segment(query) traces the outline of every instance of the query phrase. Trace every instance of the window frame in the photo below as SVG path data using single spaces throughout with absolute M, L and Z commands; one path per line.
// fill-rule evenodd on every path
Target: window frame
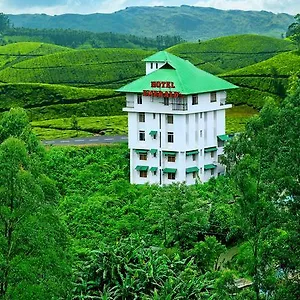
M 146 135 L 145 136 L 145 131 L 144 130 L 140 130 L 139 133 L 139 141 L 145 141 Z M 141 138 L 143 135 L 143 139 Z
M 139 159 L 145 161 L 147 160 L 147 153 L 140 153 L 139 155 Z
M 176 155 L 167 155 L 167 161 L 170 162 L 176 162 Z
M 141 123 L 145 123 L 145 112 L 139 112 L 138 114 L 139 118 L 139 122 Z
M 147 178 L 148 176 L 148 172 L 146 171 L 139 171 L 140 173 L 140 178 Z
M 198 105 L 198 94 L 194 94 L 193 96 L 192 94 L 192 105 Z
M 174 143 L 174 132 L 168 132 L 167 135 L 167 139 L 168 143 Z
M 168 173 L 168 179 L 171 180 L 175 180 L 176 178 L 176 173 Z
M 210 102 L 213 102 L 211 103 L 216 102 L 217 102 L 217 92 L 211 92 L 210 95 Z
M 138 94 L 137 97 L 137 104 L 140 104 L 138 105 L 142 104 L 143 101 L 142 94 Z
M 172 114 L 167 114 L 167 118 L 166 116 L 167 120 L 167 124 L 174 124 L 174 115 Z

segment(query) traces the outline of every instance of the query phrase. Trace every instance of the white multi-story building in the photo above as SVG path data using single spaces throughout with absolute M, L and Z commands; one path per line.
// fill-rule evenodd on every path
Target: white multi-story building
M 146 75 L 139 79 L 117 90 L 126 93 L 127 106 L 123 110 L 128 112 L 128 139 L 130 151 L 130 183 L 141 184 L 147 183 L 163 185 L 175 182 L 184 182 L 189 185 L 197 181 L 204 182 L 224 172 L 224 167 L 219 163 L 219 159 L 223 152 L 224 142 L 229 138 L 225 133 L 225 109 L 232 107 L 226 103 L 226 90 L 236 88 L 234 85 L 199 69 L 187 61 L 166 52 L 161 51 L 145 59 L 146 65 Z

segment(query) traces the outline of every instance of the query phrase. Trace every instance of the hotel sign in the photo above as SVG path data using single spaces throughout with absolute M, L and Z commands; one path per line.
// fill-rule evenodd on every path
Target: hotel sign
M 183 96 L 180 92 L 172 91 L 166 91 L 148 90 L 144 90 L 143 92 L 143 96 L 149 96 L 163 98 L 176 98 L 183 97 Z M 151 84 L 151 88 L 165 88 L 174 89 L 176 88 L 174 82 L 166 81 L 152 81 Z

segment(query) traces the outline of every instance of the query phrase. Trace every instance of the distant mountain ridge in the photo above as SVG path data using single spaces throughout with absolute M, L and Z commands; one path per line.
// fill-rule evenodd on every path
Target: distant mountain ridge
M 153 7 L 131 7 L 109 14 L 98 13 L 89 15 L 69 14 L 51 16 L 44 14 L 32 14 L 8 15 L 12 24 L 16 27 L 37 28 L 56 28 L 82 30 L 96 32 L 110 32 L 150 37 L 155 37 L 158 35 L 178 35 L 188 41 L 194 41 L 229 35 L 251 33 L 279 37 L 286 32 L 287 28 L 294 20 L 293 16 L 284 13 L 276 14 L 270 12 L 262 11 L 221 10 L 210 8 L 196 7 L 183 5 L 179 7 L 172 6 L 168 7 L 159 6 Z

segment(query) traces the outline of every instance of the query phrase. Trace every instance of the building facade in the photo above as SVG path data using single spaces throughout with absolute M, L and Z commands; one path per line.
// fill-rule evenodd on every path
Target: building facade
M 223 145 L 229 138 L 225 133 L 225 109 L 232 107 L 226 103 L 226 90 L 236 88 L 230 83 L 197 68 L 189 62 L 163 51 L 161 51 L 145 59 L 147 75 L 117 90 L 126 93 L 126 106 L 123 110 L 128 113 L 128 140 L 130 152 L 130 182 L 136 184 L 142 184 L 146 183 L 163 185 L 175 182 L 184 182 L 188 185 L 207 181 L 211 178 L 224 173 L 224 168 L 220 163 L 220 158 L 223 153 Z

